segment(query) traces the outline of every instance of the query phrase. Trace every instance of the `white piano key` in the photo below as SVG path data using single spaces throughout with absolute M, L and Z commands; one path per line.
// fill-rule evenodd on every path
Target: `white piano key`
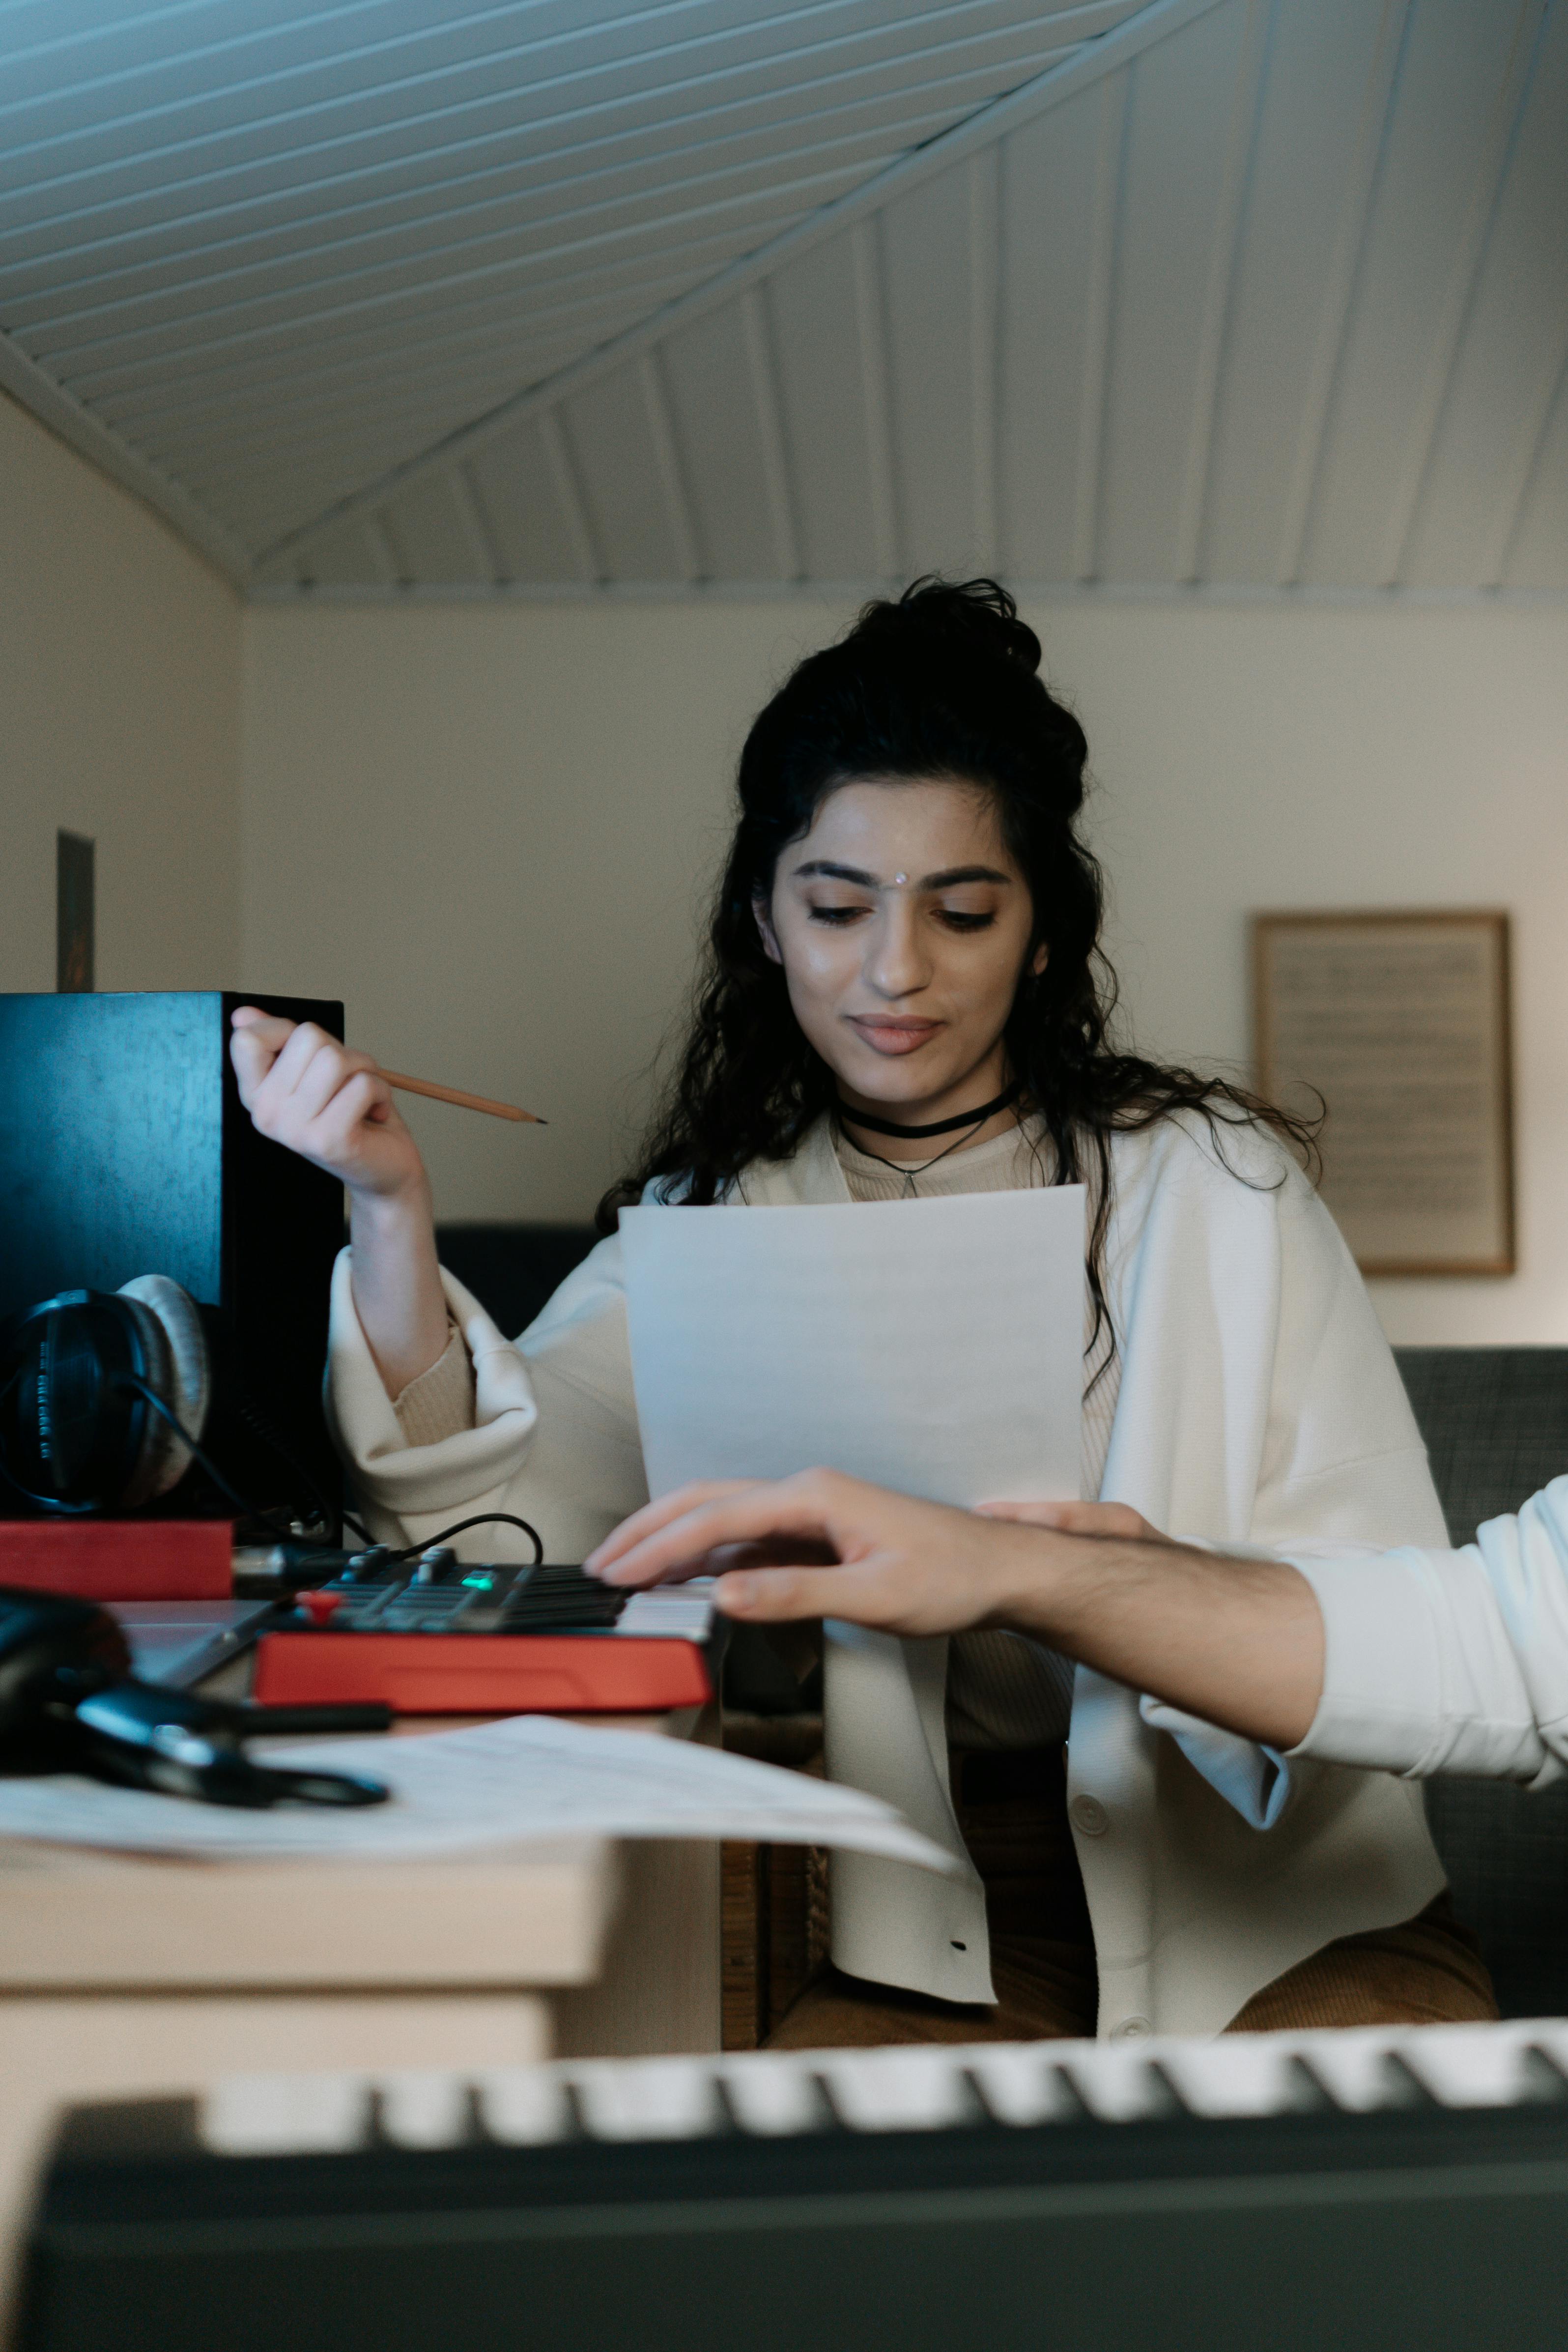
M 380 2094 L 382 2132 L 395 2145 L 415 2148 L 431 2148 L 459 2145 L 468 2137 L 471 2118 L 467 2077 L 448 2070 L 402 2070 L 377 2077 L 375 2087 Z
M 1477 2024 L 1424 2028 L 1400 2038 L 1399 2055 L 1428 2093 L 1443 2105 L 1458 2108 L 1512 2105 L 1537 2096 L 1526 2054 L 1533 2035 L 1511 2026 Z
M 1047 2122 L 1070 2120 L 1082 2116 L 1083 2106 L 1051 2053 L 1061 2046 L 1030 2043 L 977 2045 L 964 2051 L 961 2057 L 977 2083 L 988 2111 L 996 2121 L 1023 2128 Z
M 481 2123 L 490 2137 L 508 2145 L 549 2145 L 570 2137 L 572 2122 L 564 2075 L 557 2068 L 547 2065 L 523 2065 L 486 2071 L 474 2078 Z
M 685 1588 L 658 1588 L 632 1595 L 612 1630 L 616 1634 L 639 1638 L 662 1638 L 702 1642 L 707 1640 L 712 1622 L 711 1584 L 705 1584 L 701 1591 L 694 1594 Z
M 1568 2079 L 1568 2019 L 1537 2019 L 1525 2021 L 1510 2021 L 1511 2029 L 1517 2036 L 1521 2049 L 1532 2049 L 1543 2054 L 1546 2062 Z
M 814 2054 L 759 2052 L 735 2054 L 725 2059 L 716 2070 L 736 2123 L 746 2133 L 760 2137 L 795 2136 L 821 2128 L 826 2118 L 826 2102 L 816 2073 Z
M 371 2093 L 369 2077 L 357 2074 L 315 2074 L 303 2075 L 263 2074 L 225 2078 L 210 2087 L 199 2104 L 198 2132 L 204 2144 L 216 2153 L 235 2156 L 350 2151 L 364 2145 L 369 2134 Z
M 1314 2032 L 1278 2037 L 1282 2043 L 1288 2042 L 1336 2105 L 1349 2112 L 1371 2112 L 1403 2103 L 1398 2066 L 1393 2063 L 1401 2057 L 1409 2035 L 1381 2027 Z
M 724 2118 L 711 2062 L 682 2058 L 652 2058 L 635 2062 L 591 2061 L 573 2064 L 564 2069 L 576 2094 L 583 2127 L 594 2137 L 609 2140 L 676 2139 L 699 2137 L 722 2128 Z
M 968 2053 L 944 2047 L 894 2046 L 816 2053 L 817 2069 L 840 2118 L 849 2128 L 859 2131 L 938 2129 L 971 2122 L 977 2118 L 977 2103 L 963 2063 Z
M 1294 2111 L 1307 2103 L 1304 2085 L 1295 2063 L 1295 2043 L 1286 2037 L 1268 2034 L 1239 2034 L 1206 2042 L 1170 2039 L 1155 2045 L 1155 2054 L 1183 2105 L 1197 2116 L 1215 2118 L 1266 2116 Z
M 1152 2062 L 1164 2054 L 1165 2045 L 1153 2046 L 1146 2042 L 1140 2044 L 1074 2044 L 1071 2055 L 1060 2049 L 1057 2053 L 1064 2074 L 1092 2116 L 1106 2123 L 1141 2120 L 1169 2112 L 1173 2103 L 1171 2090 Z

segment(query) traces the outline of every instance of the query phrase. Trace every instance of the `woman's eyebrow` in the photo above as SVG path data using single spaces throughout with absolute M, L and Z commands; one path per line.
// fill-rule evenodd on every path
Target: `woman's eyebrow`
M 829 860 L 817 859 L 803 863 L 793 870 L 792 878 L 822 877 L 838 879 L 863 887 L 874 888 L 883 887 L 878 877 L 867 871 Z
M 1007 885 L 1014 878 L 999 870 L 978 865 L 946 869 L 925 877 L 914 887 L 925 891 L 938 890 L 964 884 L 980 882 Z M 793 878 L 832 878 L 870 888 L 890 887 L 882 878 L 867 871 L 831 860 L 818 859 L 805 862 L 793 870 Z M 896 883 L 906 883 L 906 877 L 895 877 Z
M 955 887 L 961 884 L 982 882 L 1006 886 L 1015 878 L 1002 871 L 980 864 L 947 869 L 927 876 L 917 887 L 926 890 L 936 890 Z

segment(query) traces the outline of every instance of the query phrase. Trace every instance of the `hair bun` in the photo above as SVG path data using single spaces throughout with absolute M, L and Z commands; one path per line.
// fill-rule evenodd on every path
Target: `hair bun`
M 1039 672 L 1042 649 L 1037 635 L 1019 617 L 1015 599 L 997 581 L 985 577 L 955 583 L 928 573 L 912 583 L 896 603 L 880 599 L 863 608 L 851 638 L 907 641 L 913 631 L 942 636 L 971 654 L 985 654 L 1007 661 L 1030 677 Z

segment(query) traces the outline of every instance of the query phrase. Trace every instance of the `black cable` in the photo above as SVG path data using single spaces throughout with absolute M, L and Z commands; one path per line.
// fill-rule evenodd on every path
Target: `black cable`
M 340 1524 L 345 1515 L 326 1495 L 307 1464 L 301 1461 L 251 1398 L 241 1390 L 236 1398 L 235 1409 L 243 1424 L 281 1460 L 314 1501 L 316 1516 L 323 1528 L 323 1543 L 333 1543 L 340 1533 Z
M 141 1394 L 162 1417 L 188 1448 L 194 1461 L 240 1512 L 277 1531 L 277 1523 L 272 1513 L 246 1499 L 230 1483 L 156 1391 L 137 1374 L 122 1373 L 114 1385 Z M 478 1514 L 450 1526 L 433 1538 L 391 1551 L 391 1558 L 406 1560 L 478 1525 L 503 1524 L 516 1527 L 528 1536 L 534 1548 L 534 1566 L 544 1563 L 544 1546 L 538 1532 L 529 1522 L 511 1513 Z M 370 1544 L 374 1540 L 358 1519 L 345 1512 L 341 1517 Z M 281 1531 L 280 1540 L 297 1544 L 299 1539 L 289 1528 Z
M 408 1559 L 427 1549 L 444 1543 L 454 1537 L 477 1526 L 494 1524 L 504 1524 L 517 1528 L 527 1535 L 534 1547 L 534 1566 L 542 1565 L 545 1554 L 542 1539 L 535 1528 L 523 1518 L 511 1513 L 477 1514 L 444 1529 L 439 1535 L 392 1552 L 391 1557 L 399 1559 Z
M 117 1389 L 140 1394 L 172 1429 L 203 1471 L 241 1514 L 277 1532 L 281 1541 L 295 1543 L 299 1540 L 291 1528 L 280 1525 L 272 1512 L 246 1498 L 234 1486 L 158 1392 L 142 1377 L 130 1372 L 118 1375 L 113 1384 Z

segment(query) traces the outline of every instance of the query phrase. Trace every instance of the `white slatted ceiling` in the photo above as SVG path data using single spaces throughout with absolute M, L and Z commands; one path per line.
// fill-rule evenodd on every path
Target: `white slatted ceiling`
M 98 27 L 84 0 L 0 8 L 0 58 L 37 37 L 31 90 L 5 72 L 0 119 L 16 137 L 0 164 L 0 315 L 14 341 L 254 551 L 264 593 L 554 592 L 876 581 L 938 566 L 1086 589 L 1568 591 L 1568 0 L 1163 0 L 1044 11 L 988 0 L 929 8 L 849 0 L 791 9 L 727 0 L 637 9 L 516 5 L 434 19 L 427 0 L 379 0 L 311 12 L 217 0 Z M 1035 73 L 1039 82 L 989 116 L 974 110 Z
M 264 544 L 688 288 L 1134 8 L 1138 0 L 1042 8 L 1036 0 L 667 0 L 649 7 L 549 0 L 453 9 L 428 0 L 363 0 L 313 9 L 291 0 L 221 0 L 127 13 L 71 0 L 0 10 L 0 321 L 19 350 L 254 548 Z

